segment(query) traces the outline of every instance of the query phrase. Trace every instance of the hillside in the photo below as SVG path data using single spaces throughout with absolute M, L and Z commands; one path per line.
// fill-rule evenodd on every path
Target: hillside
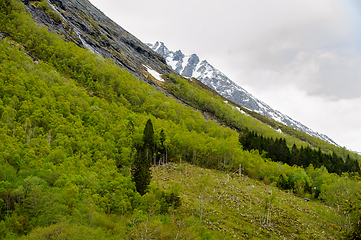
M 337 210 L 326 206 L 316 201 L 307 201 L 303 198 L 297 197 L 291 192 L 283 192 L 276 188 L 242 175 L 205 169 L 183 163 L 161 166 L 153 168 L 154 187 L 167 189 L 176 186 L 180 187 L 182 204 L 177 214 L 191 215 L 196 226 L 201 220 L 207 229 L 215 231 L 213 238 L 218 239 L 337 239 L 341 237 L 337 229 L 345 223 L 343 218 L 338 216 Z
M 272 119 L 282 124 L 303 132 L 309 135 L 323 140 L 337 146 L 335 142 L 327 136 L 314 131 L 301 123 L 278 111 L 272 108 L 249 93 L 230 79 L 223 73 L 213 66 L 206 60 L 200 60 L 196 54 L 187 55 L 183 54 L 181 50 L 175 52 L 168 49 L 163 42 L 157 42 L 154 44 L 148 44 L 152 49 L 163 56 L 171 67 L 180 74 L 188 78 L 194 77 L 217 92 L 228 100 L 233 102 L 247 109 L 249 109 L 264 116 Z
M 157 91 L 160 91 L 171 97 L 176 99 L 185 105 L 190 106 L 196 110 L 202 112 L 203 115 L 223 124 L 227 124 L 232 121 L 228 116 L 213 114 L 209 116 L 211 109 L 207 109 L 207 103 L 201 107 L 188 99 L 184 99 L 179 92 L 163 88 L 163 79 L 159 79 L 159 75 L 170 75 L 179 76 L 178 73 L 166 64 L 166 60 L 159 54 L 150 48 L 110 19 L 88 1 L 78 1 L 72 0 L 68 1 L 56 0 L 49 1 L 49 4 L 44 1 L 32 1 L 24 0 L 25 7 L 39 26 L 44 26 L 50 31 L 57 33 L 63 40 L 73 42 L 78 46 L 89 50 L 101 57 L 110 59 L 137 78 L 154 86 Z M 286 136 L 290 148 L 294 142 L 300 147 L 305 142 L 315 148 L 321 148 L 324 152 L 329 153 L 335 152 L 345 160 L 349 154 L 353 159 L 361 159 L 359 155 L 349 152 L 345 148 L 341 148 L 300 131 L 243 107 L 235 102 L 230 102 L 233 107 L 241 109 L 257 120 L 267 124 L 277 131 L 281 130 Z M 265 129 L 264 126 L 257 124 L 249 124 L 246 126 L 242 123 L 237 126 L 233 124 L 227 126 L 232 127 L 237 127 L 239 132 L 245 127 L 267 137 L 276 137 L 273 132 Z M 246 120 L 249 122 L 256 122 L 252 120 Z
M 160 61 L 152 52 L 145 54 L 155 58 L 152 65 L 133 71 L 113 59 L 106 59 L 92 51 L 84 49 L 62 35 L 51 32 L 44 26 L 39 27 L 19 0 L 0 1 L 0 179 L 0 239 L 146 239 L 148 234 L 153 234 L 153 238 L 211 239 L 228 238 L 284 236 L 337 238 L 341 234 L 340 229 L 350 231 L 350 223 L 358 220 L 359 215 L 344 211 L 344 201 L 355 202 L 358 186 L 357 173 L 330 174 L 325 167 L 315 168 L 311 165 L 305 168 L 272 161 L 257 150 L 244 150 L 239 141 L 242 128 L 256 128 L 268 136 L 285 137 L 290 144 L 308 145 L 290 136 L 285 136 L 227 103 L 220 96 L 212 94 L 199 84 L 172 74 L 159 74 L 155 64 Z M 75 30 L 61 16 L 71 13 L 64 8 L 79 9 L 80 2 L 85 4 L 81 10 L 85 12 L 80 19 L 90 15 L 88 1 L 53 1 L 61 10 L 61 15 L 52 8 L 47 1 L 24 1 L 27 5 L 45 19 L 70 31 Z M 220 193 L 244 199 L 247 195 L 229 189 L 244 189 L 249 184 L 255 186 L 256 192 L 250 192 L 252 212 L 246 210 L 247 202 L 241 215 L 234 215 L 227 205 L 235 206 L 222 200 L 210 208 L 225 215 L 218 218 L 210 214 L 208 207 L 210 199 L 215 200 L 216 194 L 208 193 L 208 189 L 217 187 Z M 200 189 L 204 203 L 204 213 L 201 218 L 191 205 L 198 193 L 195 186 L 188 187 L 181 175 L 183 166 L 193 183 L 203 170 L 215 178 L 201 177 Z M 137 179 L 135 173 L 138 161 L 147 165 L 167 165 L 153 169 L 153 178 L 146 192 L 140 192 L 138 187 L 143 179 Z M 269 211 L 266 223 L 261 219 L 263 199 L 267 199 L 270 190 L 276 192 L 274 211 Z M 315 214 L 315 218 L 325 219 L 336 227 L 331 229 L 322 223 L 302 219 L 306 208 Z M 127 57 L 133 66 L 143 65 L 142 57 L 128 51 Z M 297 203 L 300 207 L 296 209 L 294 203 L 286 211 L 287 194 L 276 189 L 290 189 L 292 202 Z M 308 224 L 298 230 L 273 216 L 278 213 L 279 219 L 284 216 L 295 224 Z M 215 180 L 226 178 L 227 174 L 235 178 L 229 181 L 231 188 Z M 227 230 L 236 220 L 241 224 L 228 235 Z M 168 188 L 167 178 L 179 181 Z M 268 232 L 272 226 L 278 226 L 273 234 Z M 312 199 L 309 203 L 304 202 L 303 198 Z M 237 172 L 242 171 L 242 177 L 237 177 Z M 173 162 L 183 164 L 176 167 Z M 146 147 L 148 141 L 152 143 Z

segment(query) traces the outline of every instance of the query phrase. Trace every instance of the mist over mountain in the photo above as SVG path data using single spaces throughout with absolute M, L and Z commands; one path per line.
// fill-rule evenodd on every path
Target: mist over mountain
M 304 132 L 310 135 L 321 139 L 338 146 L 339 145 L 327 136 L 319 133 L 309 128 L 301 123 L 278 111 L 272 108 L 249 93 L 230 79 L 223 73 L 212 65 L 206 60 L 200 60 L 196 54 L 186 55 L 180 50 L 176 51 L 169 50 L 164 43 L 159 41 L 154 44 L 146 44 L 165 58 L 169 66 L 170 66 L 177 72 L 185 77 L 190 78 L 194 77 L 216 91 L 224 97 L 241 105 L 251 110 L 273 119 L 288 126 Z

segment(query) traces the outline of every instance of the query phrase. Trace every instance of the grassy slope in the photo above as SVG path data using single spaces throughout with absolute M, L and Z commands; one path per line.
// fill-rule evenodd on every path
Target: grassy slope
M 153 183 L 160 188 L 167 188 L 175 181 L 180 183 L 182 187 L 182 205 L 177 214 L 184 212 L 187 217 L 192 216 L 200 222 L 201 199 L 203 194 L 203 217 L 202 224 L 212 231 L 215 238 L 245 239 L 340 239 L 339 233 L 337 229 L 342 220 L 335 209 L 323 205 L 316 201 L 307 201 L 292 194 L 280 190 L 244 176 L 229 174 L 215 170 L 206 169 L 183 163 L 153 168 Z M 268 222 L 265 223 L 266 201 L 273 198 L 268 213 Z

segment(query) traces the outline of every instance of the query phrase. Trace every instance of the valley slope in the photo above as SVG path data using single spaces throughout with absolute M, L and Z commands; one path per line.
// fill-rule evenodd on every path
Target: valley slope
M 148 43 L 148 46 L 165 58 L 169 66 L 183 76 L 189 78 L 195 78 L 216 91 L 224 97 L 251 110 L 273 119 L 279 122 L 315 137 L 319 138 L 332 144 L 337 145 L 332 139 L 325 135 L 312 130 L 301 123 L 278 111 L 271 108 L 270 106 L 254 97 L 244 89 L 231 80 L 223 73 L 210 64 L 207 60 L 200 60 L 196 54 L 186 55 L 180 50 L 174 52 L 168 49 L 163 42 L 157 42 L 153 44 Z
M 193 76 L 234 103 L 244 107 L 253 112 L 252 116 L 274 128 L 308 143 L 315 148 L 320 147 L 324 151 L 335 151 L 333 147 L 326 146 L 318 141 L 297 132 L 298 131 L 304 132 L 309 136 L 313 136 L 337 146 L 337 144 L 329 138 L 310 129 L 278 111 L 274 110 L 266 104 L 251 95 L 206 61 L 200 61 L 197 55 L 185 56 L 181 51 L 173 52 L 167 49 L 162 43 L 152 46 L 153 50 L 109 18 L 88 1 L 81 1 L 71 0 L 67 1 L 59 0 L 49 0 L 50 7 L 60 17 L 54 18 L 35 6 L 34 1 L 22 0 L 30 13 L 39 26 L 44 26 L 50 31 L 55 32 L 65 40 L 73 42 L 79 46 L 88 49 L 99 56 L 111 59 L 118 65 L 140 79 L 154 86 L 158 90 L 188 106 L 192 107 L 199 111 L 200 109 L 183 99 L 178 95 L 165 90 L 160 81 L 154 81 L 158 75 L 165 75 L 172 74 L 176 76 L 182 74 L 188 77 Z M 257 117 L 257 113 L 259 113 L 267 118 Z M 283 128 L 289 126 L 297 131 Z M 217 116 L 211 116 L 214 120 L 218 121 Z M 348 154 L 340 153 L 344 158 Z M 270 118 L 277 123 L 265 119 Z
M 257 131 L 260 138 L 271 137 L 288 149 L 285 141 L 300 148 L 310 149 L 309 144 L 295 137 L 277 131 L 279 124 L 266 119 L 271 125 L 252 117 L 250 111 L 220 96 L 216 92 L 195 79 L 190 80 L 182 77 L 169 67 L 163 57 L 152 50 L 117 25 L 85 0 L 28 1 L 6 0 L 0 3 L 0 239 L 200 239 L 251 239 L 290 238 L 339 239 L 343 230 L 349 231 L 351 222 L 357 222 L 359 215 L 344 210 L 345 200 L 352 203 L 360 186 L 356 173 L 332 174 L 324 167 L 290 165 L 266 158 L 265 152 L 253 149 L 245 150 L 240 141 L 248 129 Z M 322 141 L 319 146 L 325 146 L 339 152 L 331 154 L 331 161 L 349 152 Z M 137 177 L 136 173 L 152 173 L 153 177 L 149 185 L 148 178 Z M 146 191 L 140 191 L 138 185 L 145 185 Z

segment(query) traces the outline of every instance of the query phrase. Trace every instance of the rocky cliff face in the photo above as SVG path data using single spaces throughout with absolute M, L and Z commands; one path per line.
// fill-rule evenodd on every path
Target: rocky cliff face
M 148 44 L 148 46 L 158 53 L 164 56 L 168 64 L 176 71 L 180 74 L 188 78 L 193 77 L 197 79 L 217 92 L 224 97 L 240 105 L 277 121 L 291 127 L 304 132 L 310 135 L 326 141 L 332 144 L 337 145 L 334 141 L 327 136 L 314 131 L 297 121 L 278 111 L 273 109 L 265 103 L 259 100 L 253 96 L 244 89 L 231 80 L 224 74 L 210 64 L 205 60 L 200 60 L 196 54 L 186 55 L 179 50 L 175 52 L 170 50 L 161 42 L 157 42 L 154 44 Z
M 22 0 L 28 10 L 39 25 L 43 25 L 51 31 L 54 31 L 68 41 L 74 42 L 80 46 L 88 49 L 102 57 L 113 59 L 119 65 L 141 79 L 146 80 L 148 75 L 147 69 L 151 69 L 160 73 L 165 74 L 173 72 L 167 65 L 164 59 L 160 54 L 156 53 L 131 34 L 115 23 L 94 6 L 88 0 L 49 0 L 49 6 L 61 17 L 61 21 L 57 21 L 52 18 L 42 10 L 39 10 L 36 6 L 35 1 Z

